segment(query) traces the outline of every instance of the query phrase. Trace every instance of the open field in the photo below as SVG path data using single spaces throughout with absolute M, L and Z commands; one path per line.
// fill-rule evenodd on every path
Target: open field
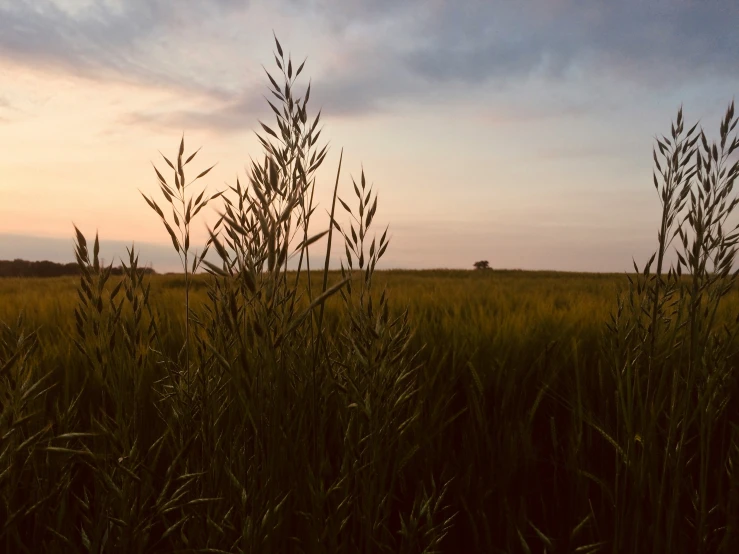
M 418 393 L 416 436 L 404 438 L 415 449 L 392 486 L 397 496 L 388 506 L 385 525 L 400 530 L 397 510 L 413 513 L 414 484 L 447 478 L 446 505 L 439 504 L 441 521 L 456 513 L 440 544 L 442 551 L 521 551 L 523 544 L 536 551 L 550 543 L 549 552 L 572 552 L 580 546 L 599 545 L 577 552 L 594 552 L 615 542 L 619 515 L 611 497 L 618 493 L 616 449 L 608 442 L 619 435 L 617 406 L 613 402 L 619 381 L 609 369 L 606 323 L 617 310 L 617 297 L 629 289 L 627 275 L 508 271 L 376 271 L 373 286 L 392 295 L 394 316 L 407 306 L 413 330 L 409 351 L 418 352 L 419 373 L 414 377 Z M 81 390 L 88 361 L 74 344 L 78 278 L 25 279 L 0 279 L 0 320 L 13 321 L 22 310 L 27 328 L 38 330 L 38 348 L 32 357 L 34 374 L 49 374 L 60 386 L 49 392 L 46 402 L 68 404 Z M 180 275 L 146 277 L 151 284 L 149 303 L 158 316 L 163 359 L 176 359 L 185 334 L 183 310 L 185 279 Z M 127 478 L 111 457 L 141 456 L 132 443 L 99 446 L 83 435 L 71 435 L 55 453 L 43 455 L 63 472 L 86 467 L 84 451 L 106 465 L 118 489 Z M 118 411 L 138 415 L 154 436 L 166 431 L 156 410 L 136 405 L 153 393 L 142 389 L 135 391 L 134 364 L 112 364 L 128 378 L 114 381 L 127 388 Z M 279 495 L 295 489 L 304 476 L 307 452 L 283 457 L 265 452 L 265 463 L 283 468 Z M 281 533 L 306 533 L 293 511 L 308 501 L 288 503 L 275 527 Z M 191 308 L 202 314 L 212 276 L 198 275 L 191 281 Z M 331 335 L 341 333 L 342 301 L 335 296 L 326 303 L 326 324 Z M 735 289 L 726 296 L 717 320 L 730 324 L 739 310 L 739 295 Z M 205 523 L 189 523 L 192 533 L 217 515 L 225 520 L 212 523 L 225 530 L 229 509 L 208 509 L 200 515 Z M 340 449 L 319 454 L 330 467 L 348 454 Z M 13 551 L 16 540 L 31 532 L 19 524 L 16 534 L 6 534 L 6 547 Z M 398 465 L 379 443 L 375 465 Z M 167 377 L 153 359 L 145 365 L 152 374 L 144 383 Z M 201 496 L 211 496 L 226 483 L 202 484 Z M 210 445 L 195 457 L 211 468 Z M 112 494 L 102 483 L 86 490 L 102 496 Z M 279 407 L 293 425 L 296 406 Z M 223 544 L 203 534 L 200 544 Z M 244 537 L 244 530 L 234 527 L 229 535 Z M 286 547 L 284 541 L 273 539 L 277 552 Z M 223 464 L 234 455 L 223 453 L 216 463 Z M 332 272 L 328 283 L 339 281 L 340 273 Z M 315 456 L 310 440 L 301 445 Z M 134 487 L 129 502 L 140 502 Z M 175 452 L 164 451 L 167 466 Z M 318 518 L 331 518 L 336 506 Z M 367 473 L 363 486 L 372 485 L 372 477 Z M 307 282 L 303 274 L 299 285 L 304 292 Z M 148 483 L 162 494 L 161 483 Z M 107 287 L 114 287 L 120 279 L 112 278 Z M 731 363 L 736 368 L 739 357 L 734 353 Z M 343 549 L 339 541 L 329 552 Z M 62 482 L 74 488 L 74 479 Z
M 627 275 L 509 270 L 482 271 L 442 270 L 412 271 L 376 271 L 375 282 L 378 289 L 387 289 L 394 300 L 393 311 L 397 315 L 407 307 L 413 326 L 413 345 L 434 363 L 446 358 L 454 358 L 462 367 L 469 361 L 484 370 L 500 365 L 513 368 L 528 365 L 551 343 L 556 344 L 555 353 L 565 364 L 575 348 L 581 364 L 590 365 L 598 361 L 600 343 L 610 317 L 617 310 L 617 295 L 628 288 Z M 81 365 L 81 355 L 71 341 L 74 335 L 74 310 L 77 300 L 78 277 L 0 279 L 0 321 L 13 322 L 21 312 L 30 326 L 37 329 L 43 357 L 51 367 L 58 366 Z M 151 304 L 161 315 L 160 334 L 166 345 L 181 345 L 184 338 L 184 321 L 183 304 L 185 281 L 183 275 L 156 275 L 151 278 Z M 722 322 L 732 323 L 739 310 L 739 291 L 734 290 L 723 301 L 718 316 Z M 206 275 L 197 275 L 192 284 L 191 303 L 198 311 L 207 300 L 206 285 L 211 278 Z M 335 326 L 341 305 L 335 297 L 327 302 L 327 324 Z M 339 281 L 340 272 L 330 272 L 330 282 Z M 300 285 L 305 287 L 306 280 L 303 274 Z M 314 272 L 314 280 L 321 276 Z
M 452 353 L 461 360 L 466 354 L 484 366 L 496 359 L 514 364 L 524 362 L 520 357 L 540 351 L 550 340 L 569 347 L 574 340 L 592 356 L 597 346 L 597 340 L 616 305 L 616 293 L 628 284 L 625 275 L 511 271 L 378 271 L 374 280 L 378 289 L 387 288 L 394 301 L 394 311 L 407 307 L 414 327 L 414 343 L 434 352 L 433 357 Z M 28 324 L 39 328 L 39 337 L 44 353 L 52 364 L 79 364 L 79 353 L 70 340 L 74 335 L 74 309 L 78 300 L 77 294 L 78 278 L 0 279 L 0 320 L 11 322 L 23 311 Z M 152 276 L 151 304 L 162 316 L 161 335 L 168 344 L 182 344 L 184 333 L 183 299 L 185 282 L 183 276 Z M 207 299 L 205 285 L 209 277 L 201 274 L 193 283 L 191 303 L 198 309 Z M 327 302 L 329 322 L 336 320 L 330 316 L 341 306 L 337 298 Z M 727 310 L 735 309 L 738 299 L 732 295 Z M 335 272 L 330 275 L 331 282 L 336 282 L 341 275 Z

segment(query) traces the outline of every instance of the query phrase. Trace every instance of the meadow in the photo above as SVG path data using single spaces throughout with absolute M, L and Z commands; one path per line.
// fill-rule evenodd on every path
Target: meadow
M 251 163 L 248 186 L 238 181 L 225 193 L 192 192 L 208 169 L 191 172 L 183 138 L 176 153 L 154 176 L 158 195 L 141 192 L 183 262 L 180 276 L 148 276 L 139 269 L 136 251 L 129 251 L 121 278 L 99 263 L 99 242 L 76 229 L 75 248 L 79 278 L 2 279 L 0 287 L 0 403 L 0 550 L 7 552 L 361 552 L 734 553 L 739 547 L 739 303 L 735 257 L 739 231 L 732 218 L 739 163 L 729 161 L 739 145 L 733 103 L 729 106 L 717 140 L 711 142 L 697 124 L 686 131 L 681 108 L 668 136 L 656 139 L 654 184 L 661 203 L 654 256 L 624 276 L 510 271 L 379 271 L 377 267 L 388 246 L 387 233 L 372 226 L 380 202 L 363 173 L 340 192 L 341 160 L 335 176 L 329 229 L 313 230 L 315 172 L 325 157 L 316 118 L 306 116 L 310 85 L 301 97 L 293 89 L 300 74 L 275 38 L 278 79 L 268 75 L 275 125 L 260 124 L 265 159 Z M 200 211 L 219 198 L 224 207 L 204 249 L 190 245 L 190 228 Z M 329 255 L 338 244 L 344 252 L 339 271 L 329 271 Z M 306 267 L 319 247 L 326 253 L 324 267 Z M 218 253 L 220 264 L 204 259 L 208 250 Z M 666 263 L 676 249 L 677 264 Z
M 377 288 L 386 289 L 394 299 L 393 316 L 407 309 L 414 328 L 412 339 L 415 349 L 428 351 L 430 358 L 443 357 L 446 349 L 456 357 L 484 365 L 497 358 L 501 362 L 512 360 L 527 364 L 527 355 L 542 351 L 550 341 L 562 345 L 578 344 L 582 354 L 596 357 L 602 332 L 615 305 L 618 291 L 627 288 L 627 275 L 499 270 L 495 271 L 436 270 L 414 271 L 391 270 L 375 272 Z M 27 325 L 38 330 L 41 361 L 45 367 L 81 365 L 82 355 L 73 343 L 75 325 L 74 310 L 78 302 L 77 289 L 80 279 L 72 277 L 51 278 L 7 278 L 0 281 L 0 321 L 12 322 L 23 312 Z M 184 321 L 183 300 L 185 281 L 183 275 L 156 275 L 151 278 L 150 304 L 159 314 L 161 339 L 169 345 L 181 345 L 184 340 Z M 207 287 L 210 277 L 202 274 L 192 277 L 190 302 L 198 312 L 207 302 Z M 337 298 L 327 300 L 326 325 L 333 333 L 338 325 L 341 306 Z M 725 310 L 736 309 L 736 299 L 733 294 Z M 340 277 L 339 272 L 331 272 L 329 279 L 335 283 Z M 121 281 L 111 277 L 112 287 Z M 300 286 L 307 286 L 304 275 Z

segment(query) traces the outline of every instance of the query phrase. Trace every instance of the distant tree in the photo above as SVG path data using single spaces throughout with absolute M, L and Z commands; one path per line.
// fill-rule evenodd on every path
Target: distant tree
M 478 261 L 474 263 L 474 266 L 476 270 L 486 270 L 491 269 L 487 260 L 482 260 L 484 261 Z

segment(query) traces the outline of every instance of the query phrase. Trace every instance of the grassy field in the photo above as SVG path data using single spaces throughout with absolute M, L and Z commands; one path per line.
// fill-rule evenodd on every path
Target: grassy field
M 600 337 L 610 314 L 615 310 L 617 292 L 626 288 L 628 281 L 625 275 L 508 271 L 394 271 L 377 271 L 375 278 L 378 289 L 387 288 L 394 300 L 394 312 L 407 308 L 414 327 L 414 346 L 424 347 L 433 358 L 447 349 L 458 358 L 465 354 L 475 363 L 486 364 L 496 359 L 508 363 L 516 361 L 527 363 L 526 355 L 541 351 L 551 340 L 567 346 L 577 341 L 583 354 L 595 355 Z M 0 280 L 0 321 L 13 322 L 22 311 L 28 324 L 37 329 L 43 355 L 51 365 L 79 365 L 79 352 L 73 344 L 78 278 L 11 278 Z M 151 278 L 151 306 L 160 313 L 162 338 L 168 345 L 182 344 L 184 337 L 184 276 L 158 275 Z M 207 301 L 206 284 L 211 278 L 206 275 L 198 275 L 193 282 L 191 302 L 197 311 Z M 337 298 L 327 302 L 327 323 L 335 325 L 341 305 Z M 329 278 L 331 282 L 339 281 L 340 273 L 332 272 Z M 735 308 L 736 297 L 732 296 L 728 310 Z M 305 275 L 300 284 L 305 287 Z
M 183 275 L 149 277 L 139 270 L 136 252 L 130 252 L 120 279 L 99 264 L 99 243 L 76 231 L 77 279 L 3 279 L 0 286 L 0 392 L 0 552 L 419 553 L 443 552 L 652 553 L 734 553 L 739 551 L 739 272 L 734 272 L 739 229 L 732 221 L 739 164 L 728 160 L 739 147 L 733 102 L 721 124 L 719 140 L 710 142 L 696 126 L 685 132 L 681 109 L 668 137 L 656 139 L 654 184 L 662 204 L 655 255 L 633 274 L 620 276 L 504 271 L 375 271 L 389 243 L 373 226 L 378 196 L 362 176 L 339 194 L 340 160 L 327 230 L 310 232 L 316 171 L 325 156 L 316 124 L 306 116 L 307 99 L 293 94 L 297 72 L 276 42 L 282 86 L 270 75 L 271 94 L 282 102 L 274 128 L 263 125 L 264 162 L 252 162 L 248 188 L 238 182 L 222 195 L 194 194 L 189 170 L 183 137 L 176 158 L 165 158 L 170 181 L 156 168 L 160 200 L 142 193 L 181 257 Z M 216 265 L 193 253 L 189 230 L 199 211 L 220 196 L 225 208 L 206 245 L 221 258 Z M 310 273 L 287 271 L 289 257 L 302 269 L 309 249 L 333 247 L 344 247 L 340 270 Z M 675 249 L 679 262 L 668 267 L 666 260 Z

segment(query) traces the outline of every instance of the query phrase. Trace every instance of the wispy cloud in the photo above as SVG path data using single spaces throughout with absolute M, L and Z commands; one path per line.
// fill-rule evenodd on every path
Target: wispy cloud
M 492 2 L 485 0 L 410 0 L 406 2 L 357 0 L 278 0 L 274 5 L 276 19 L 311 17 L 316 26 L 315 56 L 328 58 L 315 75 L 314 106 L 324 106 L 336 117 L 364 116 L 392 110 L 398 105 L 424 101 L 431 103 L 449 95 L 474 97 L 482 86 L 494 93 L 538 79 L 537 83 L 611 79 L 650 89 L 679 86 L 703 78 L 732 78 L 738 67 L 739 35 L 733 31 L 739 21 L 739 5 L 728 0 L 709 2 L 666 0 L 522 0 L 518 2 Z M 0 60 L 64 71 L 94 79 L 117 79 L 156 86 L 177 88 L 206 97 L 207 105 L 169 111 L 140 111 L 127 116 L 129 122 L 181 127 L 206 127 L 225 132 L 241 130 L 266 114 L 262 94 L 264 82 L 234 77 L 224 80 L 215 78 L 232 70 L 244 46 L 238 34 L 261 34 L 268 41 L 271 33 L 254 16 L 254 4 L 238 0 L 152 0 L 98 1 L 76 8 L 73 0 L 0 0 Z M 557 112 L 562 108 L 543 94 L 540 111 Z M 202 31 L 205 20 L 219 33 Z M 592 104 L 579 106 L 584 112 L 593 109 Z
M 225 133 L 240 132 L 255 126 L 258 120 L 270 119 L 272 112 L 262 95 L 264 91 L 250 90 L 251 94 L 245 94 L 240 97 L 223 100 L 211 100 L 205 106 L 176 110 L 160 110 L 137 111 L 124 114 L 121 118 L 122 123 L 158 128 L 195 129 L 206 129 Z
M 176 35 L 184 26 L 211 17 L 221 17 L 244 10 L 249 3 L 232 0 L 211 0 L 204 2 L 193 0 L 145 0 L 103 1 L 81 4 L 72 0 L 2 0 L 0 4 L 0 59 L 41 69 L 60 71 L 95 79 L 117 79 L 132 82 L 164 86 L 172 86 L 214 92 L 206 83 L 161 66 L 150 56 L 150 49 L 165 37 Z
M 265 75 L 264 82 L 256 86 L 250 86 L 242 93 L 220 99 L 209 99 L 200 107 L 184 110 L 139 111 L 127 114 L 123 117 L 123 121 L 130 124 L 142 124 L 174 128 L 209 129 L 227 133 L 240 132 L 256 126 L 258 120 L 269 122 L 275 119 L 265 97 L 275 104 L 275 100 L 267 90 L 268 81 Z M 330 78 L 327 82 L 322 79 L 312 85 L 310 101 L 312 118 L 321 108 L 328 117 L 365 117 L 388 111 L 391 101 L 404 98 L 403 92 L 412 90 L 411 87 L 397 88 L 392 95 L 386 89 L 384 84 L 371 71 L 363 75 L 351 75 Z M 304 94 L 306 81 L 295 94 L 299 98 Z

